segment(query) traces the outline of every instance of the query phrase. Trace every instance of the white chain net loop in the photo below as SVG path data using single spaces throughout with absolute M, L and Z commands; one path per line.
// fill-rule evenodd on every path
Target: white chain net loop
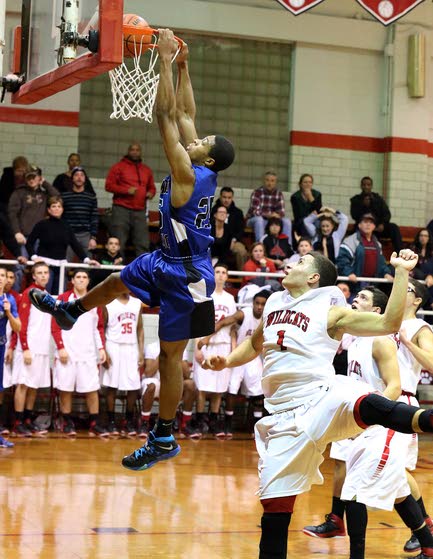
M 159 74 L 155 71 L 155 67 L 158 57 L 158 49 L 155 47 L 150 47 L 139 38 L 134 39 L 134 49 L 135 55 L 129 59 L 132 63 L 132 67 L 128 68 L 124 61 L 121 65 L 109 72 L 113 99 L 113 111 L 110 116 L 111 120 L 121 118 L 125 120 L 132 118 L 139 118 L 144 119 L 147 123 L 152 123 L 152 113 L 156 97 L 159 80 Z M 146 69 L 139 64 L 146 65 L 146 58 L 150 58 Z M 151 36 L 154 43 L 156 43 L 156 36 Z

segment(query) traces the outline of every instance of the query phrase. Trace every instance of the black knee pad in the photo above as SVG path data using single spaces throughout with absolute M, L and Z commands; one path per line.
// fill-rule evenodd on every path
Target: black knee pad
M 414 432 L 412 426 L 412 418 L 419 408 L 400 402 L 395 402 L 377 394 L 369 394 L 360 402 L 359 409 L 360 418 L 366 425 L 381 425 L 385 427 L 390 428 L 403 433 L 410 434 Z

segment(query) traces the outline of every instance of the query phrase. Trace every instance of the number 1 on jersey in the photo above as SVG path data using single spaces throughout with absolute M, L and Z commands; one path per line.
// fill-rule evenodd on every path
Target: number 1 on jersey
M 284 330 L 281 330 L 277 332 L 278 337 L 277 344 L 280 348 L 281 351 L 287 351 L 287 347 L 283 345 L 285 332 Z

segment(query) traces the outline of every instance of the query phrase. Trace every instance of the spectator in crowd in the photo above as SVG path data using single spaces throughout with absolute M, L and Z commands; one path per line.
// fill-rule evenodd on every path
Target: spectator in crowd
M 71 153 L 68 157 L 67 163 L 68 167 L 67 171 L 56 176 L 53 182 L 53 185 L 60 193 L 72 191 L 73 187 L 72 174 L 72 170 L 76 167 L 81 167 L 81 159 L 79 153 Z M 85 183 L 84 190 L 92 195 L 96 196 L 94 189 L 90 180 L 86 173 L 86 178 Z
M 119 431 L 115 421 L 115 404 L 117 391 L 126 391 L 126 411 L 121 426 L 121 434 L 130 437 L 135 437 L 138 429 L 134 423 L 134 409 L 138 398 L 141 385 L 140 378 L 140 369 L 144 364 L 144 337 L 142 315 L 142 305 L 141 301 L 125 292 L 105 306 L 103 310 L 105 328 L 107 360 L 104 364 L 104 371 L 102 377 L 102 385 L 106 387 L 106 399 L 108 419 L 108 431 L 111 436 L 119 436 Z
M 53 377 L 53 386 L 59 390 L 60 400 L 60 409 L 63 419 L 63 433 L 68 436 L 76 436 L 75 426 L 71 416 L 72 408 L 72 396 L 74 392 L 84 394 L 89 414 L 89 435 L 104 438 L 108 437 L 108 431 L 100 425 L 99 416 L 99 397 L 98 392 L 100 385 L 98 363 L 102 364 L 106 361 L 104 327 L 103 317 L 101 308 L 95 308 L 79 318 L 70 330 L 66 331 L 60 329 L 53 318 L 51 322 L 51 332 L 55 342 L 57 350 L 54 362 Z M 72 278 L 72 288 L 59 296 L 60 301 L 71 301 L 86 294 L 89 283 L 89 277 L 86 270 L 75 269 Z
M 38 388 L 47 388 L 51 386 L 50 359 L 51 320 L 49 315 L 38 310 L 30 303 L 29 294 L 30 289 L 34 287 L 44 290 L 49 280 L 49 267 L 43 262 L 38 262 L 33 265 L 32 272 L 33 283 L 23 292 L 19 308 L 19 315 L 21 322 L 21 327 L 18 337 L 18 341 L 13 363 L 13 382 L 16 386 L 14 397 L 15 421 L 12 434 L 19 437 L 41 436 L 46 434 L 47 430 L 41 427 L 35 422 L 36 416 L 34 409 Z
M 319 213 L 322 206 L 322 202 L 321 193 L 313 188 L 314 179 L 311 174 L 306 173 L 301 175 L 298 183 L 299 187 L 298 191 L 293 193 L 290 199 L 293 213 L 294 229 L 295 233 L 299 236 L 308 236 L 308 232 L 305 227 L 303 220 L 312 213 L 315 212 Z
M 374 214 L 370 213 L 365 213 L 360 219 L 358 226 L 358 231 L 347 237 L 341 245 L 339 255 L 336 262 L 339 273 L 344 276 L 348 276 L 349 281 L 356 283 L 358 280 L 358 276 L 365 277 L 377 277 L 392 280 L 391 269 L 387 266 L 383 255 L 381 246 L 374 234 L 376 223 L 376 218 Z
M 342 292 L 345 297 L 346 301 L 350 307 L 353 299 L 348 283 L 342 281 L 338 281 L 336 285 Z
M 265 257 L 265 249 L 262 242 L 257 242 L 252 245 L 249 259 L 245 264 L 242 271 L 251 272 L 265 272 L 276 273 L 277 271 L 274 261 Z M 243 284 L 252 283 L 260 287 L 268 284 L 274 290 L 279 290 L 280 285 L 277 279 L 269 278 L 266 276 L 245 276 L 243 279 Z
M 12 230 L 16 240 L 22 247 L 22 252 L 24 256 L 28 256 L 24 248 L 28 237 L 34 226 L 46 216 L 48 198 L 59 194 L 56 189 L 43 179 L 41 169 L 35 166 L 30 166 L 25 174 L 25 183 L 15 189 L 10 198 L 9 205 L 9 218 Z
M 285 216 L 285 203 L 283 194 L 277 187 L 277 175 L 272 171 L 267 171 L 264 176 L 264 185 L 254 191 L 251 196 L 249 209 L 247 215 L 247 225 L 253 228 L 256 242 L 260 242 L 264 236 L 266 223 L 270 218 L 274 217 L 281 218 L 283 225 L 283 232 L 290 240 L 292 237 L 292 225 L 290 219 Z
M 27 158 L 23 156 L 19 156 L 13 159 L 12 167 L 6 167 L 3 169 L 3 173 L 0 179 L 0 213 L 7 217 L 8 213 L 8 206 L 10 198 L 15 189 L 25 184 L 25 175 L 29 167 L 29 164 Z
M 236 269 L 240 271 L 248 258 L 247 250 L 243 242 L 242 242 L 244 234 L 244 216 L 242 210 L 235 205 L 234 198 L 234 192 L 232 188 L 226 186 L 221 188 L 219 197 L 212 209 L 212 214 L 213 216 L 219 207 L 224 206 L 228 213 L 227 222 L 231 230 L 233 236 L 230 247 L 231 252 L 235 255 L 236 263 Z
M 415 238 L 411 248 L 418 256 L 418 261 L 416 266 L 413 271 L 412 276 L 416 279 L 421 280 L 425 280 L 427 287 L 433 286 L 433 234 L 426 228 L 419 230 Z
M 348 219 L 346 215 L 339 211 L 326 207 L 322 207 L 319 213 L 314 212 L 304 219 L 304 226 L 312 240 L 314 250 L 321 252 L 334 263 L 335 263 L 338 256 L 340 245 L 346 233 L 348 224 Z
M 107 239 L 105 246 L 105 251 L 101 255 L 97 257 L 99 264 L 104 265 L 122 265 L 123 259 L 120 253 L 120 242 L 118 238 L 112 236 Z M 100 283 L 109 276 L 112 272 L 112 270 L 96 270 L 91 273 L 92 287 Z
M 123 255 L 126 243 L 130 235 L 137 256 L 149 250 L 149 238 L 147 218 L 147 201 L 152 199 L 156 192 L 152 170 L 141 161 L 142 152 L 140 144 L 132 143 L 128 148 L 128 154 L 110 168 L 106 180 L 105 189 L 113 194 L 113 204 L 111 220 L 110 234 L 120 238 L 121 251 Z
M 74 234 L 68 223 L 62 219 L 63 209 L 63 203 L 61 196 L 56 196 L 48 198 L 48 211 L 49 217 L 37 223 L 32 230 L 27 240 L 26 249 L 32 261 L 42 260 L 50 266 L 50 279 L 46 287 L 47 292 L 53 293 L 53 289 L 58 294 L 60 269 L 59 266 L 63 263 L 67 262 L 66 258 L 67 248 L 71 247 L 78 257 L 82 261 L 86 264 L 99 265 L 97 261 L 89 258 Z
M 154 401 L 159 399 L 160 389 L 159 357 L 160 353 L 160 345 L 159 340 L 145 346 L 145 365 L 141 383 L 142 383 L 142 410 L 141 415 L 142 421 L 138 436 L 143 439 L 147 438 L 150 428 L 150 421 L 152 409 Z M 179 432 L 181 439 L 189 436 L 190 430 L 186 427 L 192 417 L 192 411 L 197 395 L 197 390 L 192 375 L 191 366 L 188 360 L 188 352 L 185 348 L 182 358 L 183 389 L 182 400 L 182 410 L 179 427 Z
M 229 223 L 227 222 L 228 214 L 226 207 L 222 205 L 216 209 L 211 219 L 211 234 L 214 239 L 214 241 L 210 248 L 214 266 L 218 261 L 230 266 L 232 256 L 234 256 L 231 251 L 231 247 L 233 239 L 233 232 Z
M 282 233 L 282 222 L 280 218 L 273 217 L 268 220 L 266 227 L 266 235 L 263 240 L 263 244 L 265 249 L 265 253 L 268 258 L 274 261 L 275 266 L 279 270 L 284 267 L 284 259 L 289 258 L 294 252 L 290 243 L 290 239 Z
M 372 191 L 373 185 L 373 180 L 369 177 L 362 177 L 360 185 L 361 189 L 361 193 L 351 198 L 351 216 L 357 224 L 365 213 L 370 213 L 375 216 L 376 222 L 375 236 L 380 240 L 384 238 L 390 238 L 394 249 L 398 253 L 402 247 L 402 240 L 399 227 L 395 224 L 390 222 L 391 216 L 390 210 L 385 201 L 378 193 Z
M 62 196 L 64 209 L 63 218 L 69 225 L 84 251 L 87 254 L 89 250 L 93 250 L 97 247 L 96 238 L 98 230 L 98 219 L 97 200 L 95 196 L 85 191 L 85 185 L 86 175 L 83 167 L 75 167 L 72 171 L 71 178 L 72 176 L 73 186 L 71 192 L 63 192 Z M 73 250 L 68 248 L 67 255 L 68 262 L 73 259 Z
M 298 242 L 297 251 L 289 258 L 284 260 L 284 268 L 289 264 L 296 264 L 300 258 L 313 250 L 311 239 L 308 237 L 301 237 Z

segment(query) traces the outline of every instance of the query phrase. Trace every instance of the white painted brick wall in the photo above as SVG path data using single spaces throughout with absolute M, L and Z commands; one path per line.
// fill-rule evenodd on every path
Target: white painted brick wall
M 2 140 L 0 144 L 0 168 L 10 166 L 14 157 L 21 155 L 26 156 L 30 163 L 34 163 L 42 168 L 44 176 L 48 181 L 52 181 L 58 173 L 64 172 L 67 167 L 66 161 L 69 153 L 78 151 L 78 128 L 8 123 L 0 123 L 0 136 Z

